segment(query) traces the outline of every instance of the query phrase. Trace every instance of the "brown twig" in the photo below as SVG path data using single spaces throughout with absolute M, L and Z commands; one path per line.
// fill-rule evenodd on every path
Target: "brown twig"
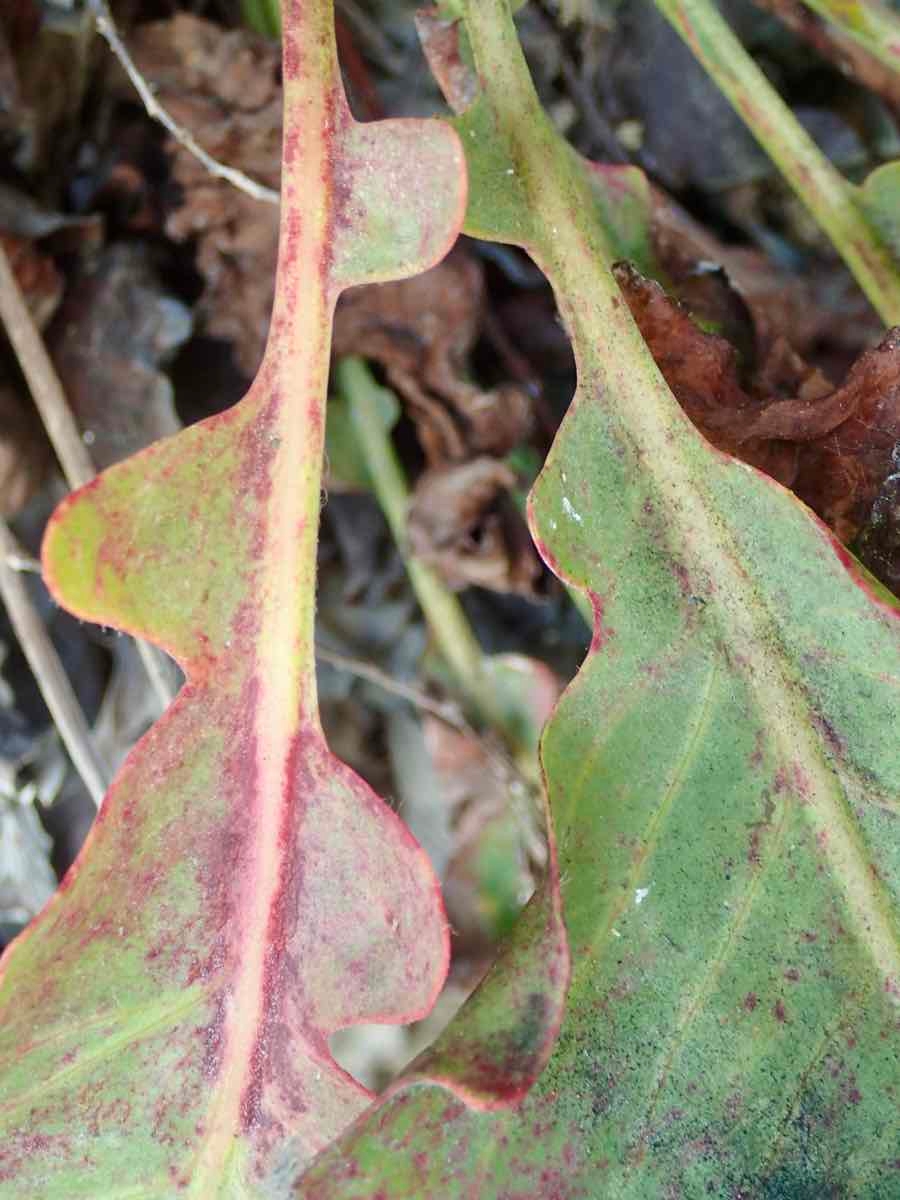
M 69 485 L 73 489 L 84 485 L 94 477 L 95 471 L 66 400 L 62 385 L 30 313 L 4 247 L 0 243 L 0 320 L 4 326 L 48 435 Z
M 374 684 L 387 693 L 398 696 L 461 732 L 471 732 L 457 705 L 451 702 L 435 700 L 420 689 L 390 676 L 375 665 L 328 650 L 317 643 L 316 654 L 318 659 L 337 669 Z
M 108 774 L 92 743 L 87 723 L 68 678 L 42 620 L 34 607 L 21 573 L 8 565 L 11 559 L 24 557 L 5 521 L 0 518 L 0 594 L 11 624 L 68 753 L 95 804 L 99 806 L 108 785 Z
M 220 162 L 203 149 L 190 132 L 179 125 L 157 100 L 152 87 L 137 68 L 117 29 L 106 0 L 88 0 L 89 8 L 94 15 L 98 31 L 104 38 L 137 92 L 149 116 L 160 123 L 178 143 L 199 160 L 211 174 L 226 181 L 256 200 L 277 205 L 280 200 L 279 192 L 255 181 L 241 171 Z
M 0 243 L 0 322 L 4 326 L 48 435 L 69 486 L 73 490 L 91 481 L 96 473 L 67 401 L 62 384 L 33 320 L 4 248 Z M 148 675 L 163 708 L 167 707 L 174 695 L 164 656 L 153 646 L 137 641 L 138 649 Z

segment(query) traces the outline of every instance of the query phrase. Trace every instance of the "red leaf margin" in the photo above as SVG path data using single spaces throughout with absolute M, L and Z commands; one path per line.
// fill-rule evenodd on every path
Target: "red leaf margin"
M 316 709 L 313 639 L 315 560 L 331 319 L 342 288 L 423 270 L 445 254 L 461 227 L 467 192 L 458 137 L 441 124 L 404 120 L 359 126 L 349 114 L 337 66 L 328 0 L 288 0 L 284 17 L 284 178 L 277 294 L 265 360 L 246 398 L 234 408 L 111 469 L 62 503 L 48 527 L 44 549 L 45 574 L 53 594 L 78 616 L 156 641 L 176 657 L 189 680 L 170 710 L 133 751 L 108 794 L 84 849 L 53 900 L 4 957 L 0 977 L 0 1061 L 6 1084 L 0 1108 L 0 1189 L 8 1196 L 112 1195 L 144 1186 L 208 1195 L 234 1178 L 264 1195 L 336 1135 L 372 1098 L 331 1060 L 327 1038 L 338 1028 L 365 1020 L 409 1021 L 429 1010 L 447 974 L 448 938 L 438 886 L 429 863 L 401 822 L 325 745 Z

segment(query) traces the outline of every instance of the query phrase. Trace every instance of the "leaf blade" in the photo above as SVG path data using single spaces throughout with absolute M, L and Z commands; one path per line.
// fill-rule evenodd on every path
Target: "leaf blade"
M 627 1200 L 664 1195 L 890 1195 L 896 1115 L 896 1032 L 900 842 L 897 831 L 900 652 L 896 606 L 886 604 L 824 527 L 778 484 L 712 450 L 686 421 L 642 345 L 609 275 L 614 256 L 601 228 L 587 218 L 593 202 L 537 107 L 504 5 L 468 5 L 465 12 L 482 86 L 478 136 L 465 145 L 478 174 L 512 166 L 527 213 L 484 205 L 475 212 L 480 235 L 523 244 L 549 276 L 575 347 L 580 385 L 531 499 L 534 538 L 553 571 L 590 594 L 596 618 L 592 651 L 544 732 L 542 754 L 556 830 L 573 969 L 566 1019 L 546 1071 L 515 1113 L 473 1114 L 435 1090 L 400 1091 L 360 1121 L 299 1180 L 296 1193 L 310 1200 L 363 1196 L 378 1188 L 385 1197 L 545 1194 L 564 1200 L 609 1195 Z
M 0 1051 L 5 1085 L 0 1193 L 9 1197 L 148 1194 L 283 1195 L 285 1174 L 314 1153 L 370 1101 L 368 1093 L 336 1067 L 328 1048 L 329 1033 L 358 1020 L 408 1020 L 426 1013 L 447 971 L 448 939 L 437 884 L 427 860 L 394 814 L 327 750 L 317 717 L 313 650 L 314 576 L 331 318 L 337 294 L 348 285 L 425 268 L 442 256 L 456 236 L 466 200 L 463 161 L 454 132 L 412 121 L 360 128 L 351 118 L 340 84 L 329 3 L 289 5 L 285 22 L 285 165 L 278 289 L 266 361 L 242 404 L 119 465 L 66 501 L 48 529 L 44 555 L 51 586 L 79 615 L 152 637 L 179 658 L 189 681 L 167 715 L 133 751 L 105 801 L 88 844 L 57 897 L 4 959 Z M 434 180 L 433 192 L 409 185 L 422 172 Z

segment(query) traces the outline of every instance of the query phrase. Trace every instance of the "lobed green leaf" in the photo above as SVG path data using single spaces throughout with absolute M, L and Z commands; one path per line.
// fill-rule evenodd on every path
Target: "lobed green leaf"
M 397 1088 L 316 1161 L 296 1187 L 303 1198 L 528 1197 L 640 1200 L 669 1196 L 765 1197 L 894 1196 L 897 1190 L 900 964 L 900 631 L 896 609 L 797 499 L 754 470 L 713 450 L 684 417 L 643 344 L 609 272 L 616 252 L 604 222 L 596 220 L 590 182 L 540 112 L 505 2 L 472 0 L 463 7 L 481 87 L 466 148 L 473 182 L 513 170 L 519 188 L 493 207 L 474 186 L 469 231 L 523 245 L 548 274 L 575 346 L 579 388 L 531 498 L 533 535 L 553 571 L 591 596 L 595 619 L 592 650 L 545 731 L 541 751 L 556 832 L 573 966 L 568 1008 L 555 1052 L 536 1086 L 513 1112 L 475 1114 L 436 1088 Z
M 457 235 L 465 203 L 465 168 L 456 134 L 434 123 L 395 121 L 360 127 L 349 114 L 336 61 L 330 4 L 323 0 L 290 0 L 284 13 L 284 171 L 277 295 L 266 357 L 248 396 L 235 408 L 121 463 L 65 501 L 50 523 L 44 546 L 44 570 L 56 597 L 79 616 L 150 638 L 176 656 L 188 680 L 169 712 L 133 751 L 104 802 L 87 845 L 53 901 L 4 957 L 0 988 L 0 1196 L 29 1198 L 283 1195 L 297 1169 L 368 1105 L 371 1095 L 333 1062 L 327 1039 L 342 1026 L 362 1021 L 403 1021 L 425 1015 L 445 977 L 449 942 L 438 887 L 426 858 L 391 810 L 327 750 L 317 716 L 312 632 L 325 399 L 333 307 L 341 288 L 425 269 L 441 257 Z

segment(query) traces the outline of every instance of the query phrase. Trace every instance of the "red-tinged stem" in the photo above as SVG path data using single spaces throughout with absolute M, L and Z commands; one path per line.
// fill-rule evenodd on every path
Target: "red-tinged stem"
M 817 14 L 833 24 L 893 71 L 900 73 L 900 17 L 893 11 L 874 0 L 853 0 L 849 3 L 844 0 L 802 0 L 805 4 Z
M 231 1075 L 221 1081 L 194 1177 L 192 1196 L 207 1196 L 211 1180 L 220 1180 L 237 1170 L 234 1130 L 240 1126 L 241 1101 L 263 1011 L 267 923 L 278 893 L 282 852 L 279 842 L 285 798 L 293 793 L 291 748 L 299 729 L 320 731 L 316 697 L 314 638 L 316 553 L 324 444 L 324 415 L 335 291 L 330 281 L 331 216 L 334 208 L 333 151 L 335 131 L 350 119 L 339 79 L 330 0 L 286 0 L 283 24 L 284 115 L 282 200 L 278 274 L 269 341 L 263 364 L 245 404 L 258 406 L 257 425 L 271 452 L 261 563 L 256 673 L 259 684 L 256 724 L 257 830 L 253 895 L 248 895 L 243 956 L 225 1024 L 230 1061 L 236 1065 Z
M 336 130 L 350 121 L 338 70 L 330 2 L 326 0 L 286 0 L 283 29 L 284 112 L 282 201 L 278 274 L 269 343 L 256 387 L 263 401 L 272 403 L 274 419 L 268 434 L 275 448 L 264 558 L 271 572 L 262 597 L 263 654 L 271 654 L 282 693 L 276 702 L 295 725 L 301 718 L 317 722 L 313 642 L 316 551 L 324 443 L 324 415 L 335 293 L 329 277 L 332 212 L 333 208 L 332 149 Z M 282 668 L 287 655 L 298 663 L 295 677 Z M 299 607 L 284 607 L 284 596 L 302 596 Z

